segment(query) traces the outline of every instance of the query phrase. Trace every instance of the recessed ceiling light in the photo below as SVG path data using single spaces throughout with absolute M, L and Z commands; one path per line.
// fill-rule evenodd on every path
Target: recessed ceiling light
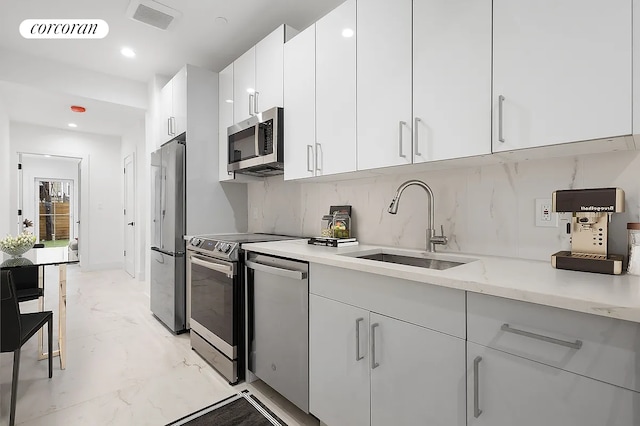
M 344 30 L 343 28 L 342 35 L 343 37 L 348 38 L 352 37 L 354 34 L 354 30 L 350 28 L 345 28 Z
M 121 54 L 126 57 L 129 58 L 134 58 L 136 55 L 135 51 L 132 49 L 128 47 L 123 47 L 121 50 Z
M 73 123 L 68 123 L 68 127 L 75 128 L 77 127 L 77 124 Z
M 233 100 L 231 99 L 226 99 L 225 102 L 228 103 L 233 103 Z

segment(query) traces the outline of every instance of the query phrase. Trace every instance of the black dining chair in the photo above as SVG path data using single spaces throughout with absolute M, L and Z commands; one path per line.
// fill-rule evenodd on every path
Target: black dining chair
M 10 270 L 2 270 L 0 280 L 0 302 L 0 352 L 14 352 L 9 425 L 13 426 L 15 422 L 15 416 L 21 347 L 47 323 L 48 327 L 48 358 L 49 378 L 52 378 L 53 327 L 53 312 L 49 311 L 21 314 L 19 309 L 16 291 Z
M 44 289 L 39 286 L 39 267 L 34 265 L 35 266 L 24 266 L 11 269 L 13 282 L 16 289 L 17 299 L 19 303 L 25 301 L 34 300 L 44 296 Z

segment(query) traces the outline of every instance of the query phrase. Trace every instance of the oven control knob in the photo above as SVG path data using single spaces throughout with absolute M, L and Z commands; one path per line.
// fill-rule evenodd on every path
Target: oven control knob
M 221 251 L 224 253 L 229 253 L 231 249 L 231 245 L 227 243 L 221 245 L 220 250 Z

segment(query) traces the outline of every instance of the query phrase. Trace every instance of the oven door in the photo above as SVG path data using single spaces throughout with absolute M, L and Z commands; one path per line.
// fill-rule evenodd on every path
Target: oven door
M 192 330 L 196 332 L 231 360 L 237 359 L 240 336 L 240 310 L 241 290 L 240 281 L 237 277 L 238 269 L 236 263 L 221 260 L 190 251 L 187 260 L 188 285 L 190 292 L 190 325 Z

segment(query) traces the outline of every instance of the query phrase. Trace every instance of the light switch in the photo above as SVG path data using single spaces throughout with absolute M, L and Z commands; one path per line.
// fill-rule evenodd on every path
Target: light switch
M 551 199 L 535 199 L 535 225 L 538 227 L 558 227 L 558 214 L 553 212 L 552 211 L 552 203 Z

